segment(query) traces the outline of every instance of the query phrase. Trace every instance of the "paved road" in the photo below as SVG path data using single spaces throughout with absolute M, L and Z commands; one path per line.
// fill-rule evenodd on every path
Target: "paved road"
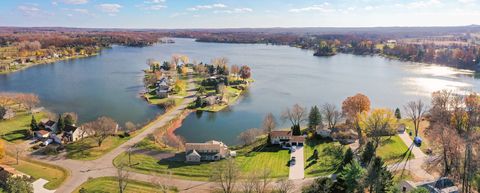
M 416 158 L 409 160 L 408 160 L 393 164 L 388 166 L 388 169 L 391 171 L 403 170 L 404 169 L 409 171 L 419 178 L 423 180 L 434 180 L 434 177 L 422 168 L 422 165 L 427 162 L 430 157 L 423 153 L 420 148 L 415 145 L 409 135 L 405 132 L 401 134 L 399 134 L 399 136 L 406 145 L 407 145 L 414 156 Z
M 304 179 L 304 150 L 303 146 L 298 146 L 296 150 L 296 151 L 291 153 L 291 160 L 294 156 L 296 158 L 296 162 L 295 165 L 291 166 L 290 165 L 289 175 L 289 179 L 291 180 L 295 180 Z
M 190 78 L 188 97 L 184 100 L 182 104 L 167 112 L 159 118 L 146 126 L 145 130 L 113 150 L 98 159 L 90 161 L 83 161 L 66 159 L 64 155 L 54 156 L 31 155 L 32 158 L 41 161 L 57 165 L 70 171 L 70 177 L 55 191 L 59 193 L 71 192 L 90 178 L 94 178 L 108 176 L 117 176 L 117 170 L 113 165 L 113 159 L 122 153 L 127 151 L 131 146 L 139 142 L 149 134 L 153 133 L 158 128 L 163 126 L 183 112 L 187 105 L 195 99 L 194 97 L 195 91 L 193 91 L 194 86 Z M 153 180 L 168 182 L 169 185 L 178 187 L 182 192 L 209 192 L 211 189 L 210 184 L 207 182 L 194 181 L 177 179 L 172 179 L 165 176 L 160 176 L 148 175 L 131 172 L 129 177 L 132 179 L 149 182 Z

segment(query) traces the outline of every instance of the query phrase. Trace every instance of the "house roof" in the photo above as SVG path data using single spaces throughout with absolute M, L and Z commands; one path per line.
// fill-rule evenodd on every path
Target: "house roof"
M 218 150 L 222 148 L 227 148 L 227 147 L 223 142 L 219 141 L 212 140 L 204 143 L 186 143 L 185 148 L 187 151 L 187 152 L 191 150 L 203 151 L 204 150 Z
M 200 154 L 194 149 L 189 151 L 185 154 L 188 156 L 195 156 L 200 157 Z
M 64 131 L 69 132 L 74 132 L 78 127 L 70 125 L 66 125 L 65 124 Z
M 44 124 L 44 125 L 48 126 L 52 126 L 57 122 L 50 120 L 49 120 L 45 123 Z
M 304 142 L 305 140 L 305 136 L 292 136 L 291 140 L 289 141 L 300 142 Z
M 292 134 L 290 130 L 273 130 L 275 131 L 271 131 L 270 134 L 271 137 L 288 137 L 292 136 Z
M 49 131 L 45 130 L 41 129 L 43 130 L 39 130 L 36 132 L 43 136 L 44 135 L 49 134 Z

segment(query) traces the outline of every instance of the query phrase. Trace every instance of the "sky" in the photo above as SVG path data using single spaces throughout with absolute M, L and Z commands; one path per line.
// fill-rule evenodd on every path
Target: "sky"
M 0 26 L 51 27 L 123 28 L 160 28 L 164 29 L 183 28 L 239 28 L 250 27 L 254 28 L 263 27 L 368 27 L 391 26 L 456 26 L 476 24 L 480 24 L 480 0 L 309 0 L 168 0 L 10 0 L 0 0 Z

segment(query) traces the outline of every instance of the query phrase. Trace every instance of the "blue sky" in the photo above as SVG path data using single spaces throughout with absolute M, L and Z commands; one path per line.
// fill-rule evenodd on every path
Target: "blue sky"
M 361 27 L 384 26 L 443 26 L 480 24 L 480 0 L 313 0 L 309 1 L 303 0 L 116 0 L 0 0 L 0 26 L 51 26 L 76 27 L 152 28 L 226 28 L 249 27 Z

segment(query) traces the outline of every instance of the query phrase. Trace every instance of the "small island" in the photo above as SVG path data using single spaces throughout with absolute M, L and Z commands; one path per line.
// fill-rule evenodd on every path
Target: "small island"
M 149 69 L 145 70 L 145 75 L 144 80 L 146 91 L 141 95 L 151 104 L 159 105 L 167 109 L 173 107 L 182 103 L 184 98 L 187 97 L 187 87 L 190 86 L 188 82 L 192 82 L 191 88 L 196 89 L 195 100 L 188 105 L 188 109 L 202 111 L 217 112 L 235 103 L 248 88 L 253 81 L 251 78 L 251 70 L 249 66 L 245 65 L 228 65 L 228 59 L 224 57 L 212 59 L 210 64 L 203 62 L 190 61 L 188 56 L 184 55 L 174 54 L 170 61 L 165 61 L 161 62 L 153 59 L 148 59 L 147 62 Z

